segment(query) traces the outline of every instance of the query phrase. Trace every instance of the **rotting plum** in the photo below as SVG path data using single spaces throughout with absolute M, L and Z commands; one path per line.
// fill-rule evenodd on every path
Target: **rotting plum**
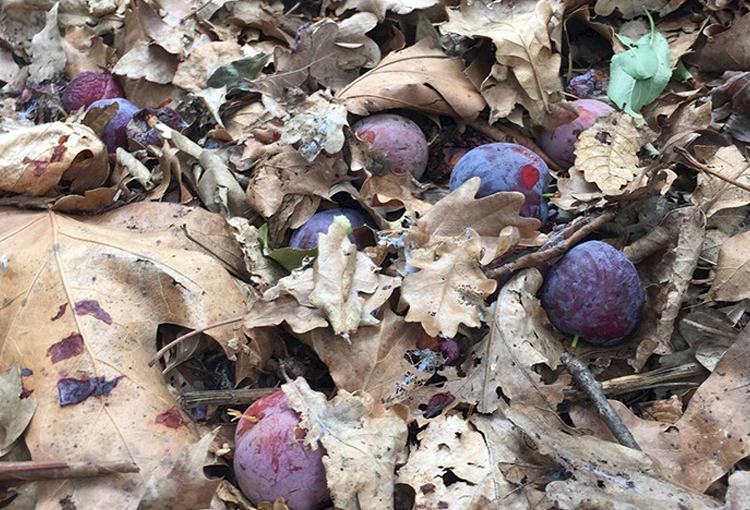
M 117 112 L 107 124 L 100 137 L 107 147 L 110 154 L 115 153 L 118 147 L 127 148 L 127 139 L 126 128 L 128 124 L 133 117 L 140 109 L 135 105 L 126 99 L 119 98 L 97 100 L 87 108 L 87 112 L 95 108 L 103 108 L 112 104 L 117 104 L 118 108 Z
M 481 182 L 475 197 L 480 198 L 499 192 L 517 191 L 523 193 L 526 198 L 520 212 L 521 216 L 538 218 L 543 224 L 547 218 L 547 206 L 541 196 L 551 180 L 549 170 L 544 160 L 528 148 L 517 144 L 499 142 L 482 145 L 469 151 L 460 159 L 451 172 L 450 183 L 450 191 L 454 190 L 472 177 L 480 177 Z
M 75 111 L 82 107 L 88 107 L 96 101 L 103 99 L 120 98 L 124 97 L 123 91 L 112 74 L 104 73 L 82 72 L 70 81 L 60 98 L 64 109 L 68 112 Z
M 306 432 L 299 427 L 300 419 L 298 413 L 288 407 L 285 393 L 280 390 L 263 397 L 247 408 L 239 422 L 235 432 L 235 447 L 233 463 L 236 480 L 242 491 L 254 504 L 264 501 L 272 501 L 282 496 L 290 510 L 320 510 L 330 499 L 322 457 L 327 453 L 321 444 L 314 450 L 302 442 Z
M 319 233 L 326 233 L 333 222 L 335 217 L 343 215 L 349 220 L 352 230 L 365 225 L 373 225 L 372 220 L 368 216 L 356 209 L 344 208 L 335 208 L 317 212 L 303 225 L 292 233 L 288 246 L 292 248 L 304 250 L 312 249 L 317 247 Z M 354 242 L 352 237 L 349 238 Z
M 577 335 L 594 345 L 609 346 L 623 342 L 635 331 L 640 323 L 645 299 L 645 294 L 634 265 L 626 256 L 609 244 L 599 241 L 587 241 L 573 248 L 550 269 L 541 291 L 541 303 L 550 320 L 559 330 L 572 335 Z
M 161 145 L 161 139 L 155 126 L 157 121 L 161 122 L 173 129 L 179 131 L 186 129 L 188 125 L 183 119 L 178 112 L 168 106 L 156 109 L 152 108 L 145 108 L 136 113 L 126 127 L 126 134 L 127 138 L 132 139 L 144 147 L 151 145 Z
M 379 113 L 362 119 L 353 125 L 352 129 L 358 139 L 368 142 L 373 150 L 377 150 L 385 152 L 383 158 L 390 168 L 388 170 L 398 173 L 410 173 L 417 179 L 421 178 L 427 166 L 428 158 L 428 146 L 426 138 L 420 127 L 410 119 L 396 114 L 388 113 Z
M 611 113 L 615 110 L 604 102 L 593 99 L 581 99 L 573 101 L 579 116 L 571 122 L 559 126 L 551 133 L 543 130 L 540 140 L 540 146 L 550 158 L 562 168 L 567 169 L 571 167 L 575 160 L 575 145 L 581 133 L 593 124 L 600 117 Z

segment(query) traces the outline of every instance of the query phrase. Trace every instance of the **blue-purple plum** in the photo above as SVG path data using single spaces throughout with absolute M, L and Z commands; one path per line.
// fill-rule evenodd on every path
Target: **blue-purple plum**
M 319 233 L 326 233 L 333 222 L 335 217 L 343 215 L 349 220 L 352 229 L 367 225 L 373 226 L 372 220 L 364 213 L 354 209 L 344 208 L 335 208 L 317 212 L 303 225 L 292 233 L 288 246 L 292 248 L 305 250 L 317 248 Z M 354 242 L 352 237 L 349 238 Z
M 116 104 L 119 108 L 113 118 L 109 121 L 100 137 L 107 147 L 110 154 L 115 153 L 118 147 L 125 148 L 128 140 L 126 132 L 126 127 L 133 117 L 140 109 L 131 102 L 123 98 L 112 98 L 95 101 L 87 107 L 87 111 L 97 108 L 103 108 L 112 104 Z
M 390 171 L 403 174 L 410 173 L 417 179 L 421 177 L 427 167 L 428 157 L 428 144 L 424 133 L 416 123 L 406 117 L 389 113 L 382 113 L 369 116 L 355 123 L 351 128 L 359 139 L 369 143 L 372 149 L 384 152 L 384 159 Z
M 489 143 L 472 149 L 461 158 L 452 170 L 449 184 L 451 192 L 471 178 L 478 177 L 482 180 L 475 197 L 480 198 L 499 192 L 517 191 L 523 193 L 526 198 L 520 212 L 521 216 L 537 218 L 544 223 L 547 218 L 547 206 L 541 196 L 550 181 L 549 169 L 543 159 L 526 147 L 512 143 Z
M 541 291 L 541 304 L 553 325 L 562 331 L 571 335 L 577 335 L 594 345 L 609 346 L 618 344 L 626 340 L 639 327 L 645 300 L 645 294 L 635 267 L 627 257 L 609 244 L 599 241 L 588 241 L 573 248 L 550 269 Z
M 575 145 L 581 133 L 593 124 L 599 117 L 607 115 L 615 111 L 612 107 L 602 101 L 591 99 L 580 99 L 573 101 L 579 116 L 567 124 L 560 125 L 552 132 L 543 131 L 540 140 L 540 146 L 550 158 L 562 168 L 567 169 L 575 163 Z

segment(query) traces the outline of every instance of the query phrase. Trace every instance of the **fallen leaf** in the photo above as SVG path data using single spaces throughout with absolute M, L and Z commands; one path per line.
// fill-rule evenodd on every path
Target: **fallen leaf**
M 742 232 L 725 241 L 720 248 L 715 277 L 705 301 L 739 301 L 750 298 L 750 232 Z
M 70 498 L 78 508 L 103 508 L 118 500 L 118 505 L 134 508 L 145 492 L 145 482 L 164 464 L 174 461 L 182 448 L 197 441 L 195 430 L 188 423 L 175 429 L 156 423 L 156 417 L 176 405 L 158 367 L 148 367 L 148 359 L 157 351 L 154 341 L 159 324 L 172 323 L 195 329 L 245 312 L 247 299 L 223 267 L 186 238 L 180 226 L 173 231 L 184 235 L 173 237 L 167 225 L 150 233 L 120 226 L 124 216 L 138 217 L 145 204 L 134 204 L 88 221 L 48 212 L 27 212 L 5 208 L 1 213 L 0 252 L 8 258 L 8 270 L 1 276 L 4 307 L 0 313 L 0 370 L 17 361 L 33 373 L 24 382 L 40 406 L 24 437 L 34 461 L 132 460 L 140 467 L 140 474 L 40 482 L 39 508 L 57 507 L 60 500 Z M 55 362 L 47 355 L 48 348 L 73 334 L 80 334 L 85 350 Z M 191 226 L 190 208 L 167 204 L 146 204 L 157 208 L 176 223 Z M 234 355 L 228 344 L 237 336 L 231 325 L 211 329 L 211 335 L 225 346 L 228 355 Z M 64 383 L 82 388 L 86 383 L 98 396 L 72 396 L 71 405 L 64 405 Z M 68 304 L 61 314 L 61 304 Z
M 342 105 L 330 100 L 323 95 L 316 93 L 309 97 L 300 107 L 298 112 L 283 127 L 281 133 L 281 142 L 289 144 L 301 142 L 298 150 L 308 163 L 312 164 L 322 150 L 332 155 L 342 150 L 345 140 L 343 128 L 348 125 L 346 108 Z
M 742 189 L 706 172 L 699 172 L 697 179 L 697 188 L 692 192 L 691 201 L 696 205 L 709 204 L 706 208 L 706 215 L 710 217 L 720 210 L 738 207 L 750 204 L 750 191 Z M 706 160 L 706 166 L 715 172 L 750 187 L 750 166 L 737 147 L 730 145 L 725 147 L 720 147 L 711 157 Z
M 683 483 L 697 491 L 703 492 L 716 480 L 728 472 L 736 462 L 750 454 L 750 446 L 746 439 L 750 431 L 750 422 L 746 419 L 750 412 L 746 395 L 746 387 L 750 374 L 750 330 L 746 327 L 719 362 L 711 375 L 701 385 L 691 399 L 683 416 L 675 425 L 679 429 L 682 446 L 682 471 L 679 478 Z
M 348 110 L 354 114 L 364 116 L 387 109 L 407 107 L 414 110 L 436 115 L 445 115 L 468 121 L 475 120 L 485 105 L 484 100 L 471 83 L 463 74 L 463 66 L 459 61 L 448 57 L 440 50 L 435 48 L 431 39 L 425 38 L 408 48 L 390 53 L 377 66 L 338 91 L 336 97 L 343 99 Z
M 35 399 L 28 395 L 24 394 L 21 369 L 18 363 L 14 363 L 4 372 L 0 374 L 0 432 L 0 459 L 8 453 L 16 440 L 20 438 L 34 415 L 37 405 Z
M 717 34 L 713 34 L 708 40 L 700 55 L 699 65 L 702 72 L 744 71 L 750 70 L 750 49 L 744 36 L 750 29 L 750 14 L 745 14 L 735 20 L 731 27 Z
M 743 142 L 750 142 L 750 105 L 750 94 L 747 86 L 750 81 L 750 72 L 737 72 L 727 71 L 722 75 L 723 84 L 711 91 L 712 106 L 711 119 L 716 124 L 723 123 L 722 130 L 728 133 L 736 139 Z
M 486 278 L 479 263 L 481 255 L 481 245 L 479 236 L 472 230 L 467 228 L 465 234 L 449 238 L 443 238 L 428 247 L 412 249 L 407 263 L 421 270 L 405 276 L 402 285 L 401 300 L 410 307 L 406 317 L 406 322 L 420 322 L 429 336 L 436 336 L 441 333 L 450 338 L 456 336 L 459 324 L 464 324 L 470 327 L 479 327 L 486 312 L 485 299 L 495 291 L 497 281 Z
M 328 483 L 334 505 L 339 508 L 352 508 L 356 505 L 363 510 L 392 510 L 396 462 L 406 445 L 407 435 L 407 424 L 397 411 L 397 407 L 386 410 L 373 402 L 367 394 L 353 395 L 341 389 L 333 399 L 326 401 L 325 395 L 311 390 L 303 378 L 281 386 L 287 396 L 289 407 L 300 413 L 301 417 L 299 427 L 307 431 L 305 444 L 314 444 L 319 440 L 328 453 L 323 458 Z
M 416 10 L 423 9 L 427 9 L 439 3 L 438 0 L 329 0 L 329 2 L 324 2 L 335 6 L 337 15 L 341 15 L 348 10 L 353 10 L 359 12 L 370 12 L 376 15 L 379 22 L 383 22 L 387 11 L 402 15 L 408 14 Z

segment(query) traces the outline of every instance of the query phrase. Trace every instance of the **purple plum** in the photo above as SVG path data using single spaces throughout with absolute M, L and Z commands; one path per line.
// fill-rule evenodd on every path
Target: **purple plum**
M 87 107 L 96 101 L 103 99 L 119 98 L 124 97 L 123 91 L 115 79 L 111 74 L 105 73 L 82 72 L 70 81 L 62 94 L 61 99 L 63 107 L 67 112 L 71 112 L 83 107 Z
M 578 117 L 569 123 L 558 126 L 552 133 L 543 130 L 541 135 L 540 146 L 550 158 L 562 168 L 567 169 L 571 167 L 575 160 L 575 145 L 581 133 L 595 122 L 601 116 L 607 115 L 615 111 L 612 107 L 602 101 L 591 99 L 580 99 L 573 102 L 578 113 Z
M 398 173 L 411 173 L 417 180 L 421 177 L 427 167 L 428 157 L 428 146 L 426 138 L 420 127 L 410 119 L 392 113 L 381 113 L 364 118 L 353 125 L 352 129 L 359 139 L 369 143 L 372 149 L 385 152 L 383 158 L 387 164 L 389 170 Z
M 374 226 L 372 220 L 366 215 L 358 210 L 345 208 L 336 208 L 317 212 L 303 225 L 292 233 L 288 246 L 297 249 L 305 250 L 317 248 L 318 238 L 318 233 L 327 233 L 328 230 L 335 217 L 342 215 L 348 219 L 353 229 L 366 225 Z M 352 237 L 349 238 L 354 242 Z
M 95 108 L 103 108 L 112 104 L 116 104 L 119 107 L 116 113 L 106 126 L 101 136 L 101 138 L 107 147 L 110 154 L 115 153 L 118 147 L 124 148 L 127 147 L 127 139 L 126 128 L 128 124 L 133 117 L 140 109 L 135 105 L 126 99 L 119 98 L 97 100 L 87 108 L 87 112 Z

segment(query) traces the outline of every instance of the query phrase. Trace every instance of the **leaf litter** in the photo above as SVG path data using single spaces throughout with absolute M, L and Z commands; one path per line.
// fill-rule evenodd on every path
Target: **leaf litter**
M 748 495 L 747 437 L 748 335 L 748 180 L 746 86 L 750 53 L 743 35 L 750 16 L 729 2 L 636 2 L 529 0 L 514 2 L 359 1 L 195 3 L 140 0 L 126 4 L 5 2 L 0 18 L 0 402 L 0 505 L 12 508 L 95 508 L 156 509 L 286 508 L 284 502 L 248 502 L 230 482 L 233 428 L 228 412 L 251 403 L 238 392 L 282 386 L 306 433 L 303 442 L 321 445 L 334 508 L 655 508 L 744 508 Z M 552 327 L 537 297 L 550 264 L 583 239 L 606 239 L 635 262 L 648 299 L 642 323 L 629 341 L 609 349 L 579 343 Z M 554 215 L 545 222 L 520 216 L 523 194 L 505 191 L 477 198 L 477 179 L 448 192 L 446 176 L 465 151 L 486 141 L 516 141 L 537 152 L 540 131 L 568 122 L 577 96 L 603 99 L 621 108 L 577 135 L 573 168 L 552 168 L 556 183 L 548 191 Z M 153 119 L 159 143 L 143 147 L 134 141 L 109 156 L 99 137 L 111 114 L 64 113 L 59 97 L 68 81 L 82 71 L 112 73 L 138 108 L 174 107 L 190 127 L 180 132 Z M 431 167 L 425 179 L 383 170 L 349 128 L 358 119 L 389 109 L 417 121 L 429 142 Z M 610 422 L 600 416 L 560 365 L 566 351 L 585 363 L 641 451 L 618 445 Z M 290 231 L 303 226 L 317 211 L 336 206 L 366 211 L 374 223 L 351 234 L 338 223 L 320 233 L 316 249 L 301 251 L 286 246 Z M 654 384 L 649 379 L 666 372 L 688 374 Z M 206 405 L 185 407 L 186 398 L 205 398 Z M 22 471 L 26 485 L 8 481 Z

